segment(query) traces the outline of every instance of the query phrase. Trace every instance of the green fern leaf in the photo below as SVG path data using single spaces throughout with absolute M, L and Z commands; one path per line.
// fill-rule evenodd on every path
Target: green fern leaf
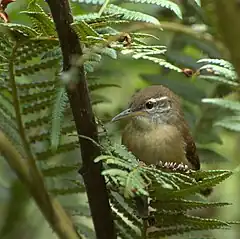
M 72 2 L 76 2 L 88 4 L 99 5 L 103 5 L 105 1 L 106 0 L 72 0 Z
M 31 93 L 28 91 L 24 93 L 23 93 L 20 95 L 21 103 L 37 102 L 37 101 L 46 99 L 49 98 L 47 99 L 52 99 L 53 97 L 54 92 L 55 94 L 55 89 L 47 88 L 49 89 L 42 89 L 42 91 L 41 92 Z
M 38 35 L 37 31 L 36 31 L 33 29 L 27 26 L 21 24 L 9 23 L 0 23 L 0 27 L 1 26 L 14 33 L 18 33 L 20 35 L 24 37 L 36 37 Z
M 74 171 L 75 173 L 78 170 L 79 166 L 79 164 L 74 164 L 76 165 L 59 165 L 51 167 L 41 168 L 41 170 L 44 176 L 47 177 L 55 177 L 60 175 L 69 173 Z
M 232 175 L 232 173 L 231 171 L 227 171 L 223 172 L 219 171 L 217 175 L 211 177 L 205 178 L 203 179 L 205 180 L 200 181 L 196 184 L 190 185 L 177 191 L 169 191 L 164 195 L 168 197 L 169 197 L 170 194 L 173 197 L 179 197 L 188 195 L 200 192 L 201 190 L 215 186 L 226 179 Z
M 196 230 L 201 231 L 199 230 L 220 229 L 228 229 L 230 228 L 230 224 L 216 219 L 208 219 L 197 217 L 192 216 L 184 214 L 175 214 L 169 215 L 168 213 L 168 216 L 161 213 L 160 212 L 157 216 L 157 221 L 162 222 L 163 225 L 158 225 L 152 228 L 151 227 L 148 229 L 149 233 L 149 235 L 148 233 L 149 238 L 157 238 L 161 236 L 165 236 L 168 235 L 168 236 L 186 233 L 187 232 Z M 162 220 L 163 217 L 166 220 Z
M 200 202 L 183 199 L 179 198 L 177 199 L 161 200 L 161 198 L 158 200 L 152 201 L 150 205 L 154 208 L 161 208 L 161 210 L 172 211 L 184 211 L 196 209 L 206 208 L 221 207 L 229 205 L 232 205 L 228 203 L 214 202 Z
M 129 2 L 138 3 L 154 4 L 170 10 L 174 12 L 181 20 L 182 18 L 182 14 L 180 9 L 178 5 L 175 3 L 171 1 L 167 0 L 128 0 Z
M 50 68 L 56 68 L 57 65 L 59 61 L 55 59 L 45 59 L 47 60 L 40 62 L 42 63 L 36 64 L 32 64 L 24 65 L 23 67 L 21 66 L 16 67 L 15 72 L 16 76 L 27 75 L 31 75 L 36 73 L 36 72 Z
M 83 21 L 78 21 L 71 24 L 72 27 L 76 33 L 83 41 L 87 39 L 87 37 L 92 36 L 100 38 L 100 35 L 88 24 L 84 21 L 82 20 Z
M 31 102 L 27 104 L 23 105 L 22 109 L 22 113 L 25 115 L 30 113 L 39 112 L 41 110 L 46 109 L 51 107 L 54 99 L 52 98 L 48 98 L 37 102 Z
M 31 90 L 29 89 L 34 90 L 35 90 L 47 88 L 49 90 L 54 89 L 56 87 L 56 83 L 59 83 L 55 81 L 57 80 L 55 79 L 53 80 L 43 80 L 37 81 L 37 80 L 33 82 L 23 83 L 18 83 L 18 89 L 20 89 L 22 91 Z
M 72 143 L 72 142 L 70 143 L 66 143 L 62 145 L 59 145 L 58 149 L 53 153 L 51 149 L 48 149 L 41 152 L 36 152 L 37 160 L 41 161 L 45 161 L 54 156 L 64 153 L 69 152 L 77 148 L 79 148 L 79 144 L 76 143 L 78 142 Z
M 205 103 L 211 104 L 224 108 L 232 110 L 238 112 L 240 111 L 240 104 L 239 102 L 225 99 L 215 98 L 205 98 L 207 99 L 202 99 L 202 102 Z
M 26 129 L 30 130 L 29 129 L 38 127 L 44 125 L 48 124 L 51 119 L 51 117 L 49 116 L 45 116 L 41 117 L 36 118 L 38 119 L 32 120 L 27 120 L 25 123 L 25 129 Z
M 40 35 L 45 36 L 57 37 L 57 32 L 56 34 L 55 27 L 53 21 L 46 13 L 42 12 L 38 12 L 22 11 L 21 13 L 28 15 L 31 19 L 32 20 L 34 29 L 40 34 Z
M 145 55 L 141 55 L 138 59 L 143 59 L 151 61 L 159 65 L 165 67 L 163 68 L 167 68 L 178 72 L 182 72 L 182 69 L 179 68 L 175 66 L 170 63 L 165 61 L 164 59 L 160 59 L 155 57 Z
M 16 58 L 15 64 L 18 65 L 19 65 L 31 60 L 35 57 L 40 56 L 47 51 L 59 46 L 59 44 L 58 40 L 53 38 L 51 39 L 39 39 L 35 38 L 30 40 L 29 39 L 24 42 L 23 43 L 23 44 L 18 47 L 16 51 Z M 48 56 L 48 60 L 53 58 L 49 57 Z
M 239 86 L 239 82 L 238 84 L 237 79 L 236 81 L 230 80 L 226 78 L 218 76 L 203 75 L 199 75 L 201 76 L 198 76 L 198 78 L 207 80 L 209 81 L 222 83 L 234 86 Z
M 222 59 L 201 59 L 196 62 L 198 63 L 208 63 L 217 65 L 221 66 L 230 70 L 234 70 L 234 69 L 233 65 L 229 62 Z
M 110 87 L 115 87 L 120 88 L 120 85 L 116 84 L 106 83 L 102 83 L 102 82 L 98 80 L 92 81 L 94 80 L 90 80 L 89 83 L 89 89 L 91 92 L 99 89 L 102 89 Z
M 199 69 L 200 73 L 202 70 L 207 70 L 207 71 L 211 70 L 214 74 L 218 75 L 223 76 L 230 79 L 235 80 L 237 79 L 237 75 L 235 71 L 225 68 L 224 67 L 210 64 L 208 64 L 203 66 Z
M 218 126 L 219 126 L 232 131 L 239 132 L 240 132 L 240 116 L 228 116 L 230 117 L 226 117 L 219 121 L 218 121 L 213 125 Z
M 88 226 L 84 225 L 86 224 L 81 223 L 78 221 L 79 222 L 75 222 L 74 225 L 75 225 L 77 230 L 79 234 L 83 236 L 85 238 L 96 238 L 96 236 L 94 230 Z
M 127 204 L 123 202 L 125 202 L 121 195 L 118 193 L 116 192 L 112 192 L 109 194 L 111 205 L 112 206 L 114 211 L 115 211 L 119 214 L 125 217 L 127 221 L 128 220 L 131 221 L 133 224 L 139 228 L 143 227 L 142 226 L 142 223 L 140 219 L 134 214 L 133 209 Z
M 94 29 L 101 28 L 109 26 L 113 24 L 117 24 L 128 23 L 128 21 L 126 20 L 120 19 L 122 18 L 122 14 L 118 14 L 102 15 L 100 17 L 98 13 L 89 13 L 91 14 L 86 14 L 75 16 L 74 19 L 76 21 L 84 21 L 88 24 Z
M 61 129 L 63 121 L 64 112 L 66 108 L 66 105 L 68 101 L 68 99 L 65 87 L 62 87 L 58 89 L 55 102 L 53 106 L 52 115 L 52 123 L 50 140 L 51 144 L 51 148 L 53 152 L 55 152 L 59 146 L 61 133 Z
M 58 196 L 62 195 L 61 196 L 73 194 L 84 193 L 85 191 L 85 189 L 82 185 L 81 187 L 77 185 L 78 186 L 70 186 L 66 187 L 54 188 L 49 190 L 50 192 L 51 193 Z
M 128 10 L 112 4 L 109 4 L 104 11 L 104 14 L 120 14 L 122 15 L 122 19 L 133 21 L 141 21 L 154 24 L 154 25 L 158 25 L 160 24 L 158 20 L 155 18 L 149 15 L 139 12 Z

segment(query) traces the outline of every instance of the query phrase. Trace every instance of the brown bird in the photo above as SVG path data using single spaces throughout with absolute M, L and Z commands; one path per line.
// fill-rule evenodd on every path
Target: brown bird
M 159 85 L 153 85 L 142 90 L 133 96 L 128 108 L 113 118 L 112 121 L 115 121 L 128 118 L 129 120 L 122 134 L 122 143 L 140 160 L 147 164 L 158 164 L 160 161 L 165 162 L 172 162 L 186 164 L 190 169 L 197 170 L 201 169 L 198 155 L 196 151 L 196 147 L 183 113 L 179 97 L 166 87 Z

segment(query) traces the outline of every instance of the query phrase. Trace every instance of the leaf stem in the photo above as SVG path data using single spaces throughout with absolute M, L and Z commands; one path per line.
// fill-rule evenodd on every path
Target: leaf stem
M 109 0 L 105 0 L 104 4 L 103 4 L 98 13 L 99 13 L 99 16 L 101 16 L 104 11 L 109 3 L 111 1 Z

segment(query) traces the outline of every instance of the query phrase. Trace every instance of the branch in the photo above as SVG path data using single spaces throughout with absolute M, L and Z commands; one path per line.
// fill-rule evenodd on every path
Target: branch
M 146 23 L 137 23 L 131 24 L 129 28 L 124 31 L 126 32 L 130 32 L 142 29 L 152 29 L 150 28 L 156 29 L 156 28 L 171 32 L 184 34 L 199 40 L 207 42 L 214 45 L 221 53 L 223 55 L 227 57 L 229 56 L 228 50 L 227 49 L 222 42 L 215 38 L 210 33 L 206 32 L 201 32 L 196 30 L 189 26 L 187 26 L 177 22 L 173 22 L 161 21 L 161 24 L 158 26 L 152 24 Z
M 112 239 L 116 238 L 111 212 L 105 181 L 103 176 L 101 175 L 102 167 L 102 163 L 94 163 L 95 158 L 100 155 L 100 149 L 90 141 L 83 138 L 84 137 L 79 137 L 82 159 L 83 168 L 81 169 L 87 193 L 95 230 L 98 239 Z M 78 135 L 82 135 L 92 139 L 98 143 L 97 129 L 90 101 L 88 89 L 83 64 L 77 68 L 77 82 L 75 82 L 73 87 L 69 85 L 67 88 L 68 95 Z M 68 0 L 48 0 L 48 2 L 58 35 L 61 47 L 63 58 L 63 70 L 68 71 L 71 67 L 71 61 L 73 56 L 81 57 L 83 55 L 79 40 L 73 29 L 72 31 L 70 24 L 74 21 L 71 14 Z
M 201 2 L 205 8 L 210 16 L 209 18 L 212 19 L 211 24 L 218 28 L 219 32 L 222 37 L 224 42 L 230 53 L 230 59 L 236 70 L 239 76 L 240 76 L 240 39 L 240 24 L 239 3 L 235 0 L 205 0 Z
M 45 192 L 42 192 L 41 188 L 39 188 L 38 182 L 34 181 L 29 173 L 29 169 L 25 159 L 23 159 L 15 148 L 5 135 L 0 131 L 0 154 L 2 154 L 7 161 L 10 166 L 17 175 L 20 180 L 27 188 L 30 192 L 46 219 L 49 223 L 53 229 L 61 239 L 78 239 L 80 238 L 77 234 L 71 220 L 69 218 L 64 210 L 60 204 L 49 196 L 49 200 L 45 200 L 44 196 Z

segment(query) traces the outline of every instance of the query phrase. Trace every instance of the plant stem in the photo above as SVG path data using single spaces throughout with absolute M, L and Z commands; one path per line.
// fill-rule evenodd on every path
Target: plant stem
M 102 6 L 99 11 L 99 16 L 101 16 L 104 11 L 109 3 L 111 1 L 109 0 L 105 0 L 104 4 Z
M 98 239 L 115 239 L 116 235 L 115 231 L 105 182 L 104 178 L 101 174 L 102 168 L 102 162 L 94 163 L 95 158 L 100 155 L 100 149 L 90 141 L 83 138 L 84 137 L 79 137 L 83 168 L 81 170 L 85 185 L 96 234 Z M 81 135 L 92 139 L 98 143 L 97 127 L 95 121 L 90 101 L 86 78 L 83 65 L 76 67 L 77 73 L 73 82 L 68 83 L 67 90 L 68 96 L 74 119 L 78 135 Z M 73 22 L 73 18 L 71 14 L 68 0 L 47 0 L 55 24 L 59 39 L 63 57 L 63 70 L 67 71 L 72 67 L 71 62 L 73 56 L 82 57 L 83 54 L 78 37 L 71 27 L 71 23 Z
M 27 188 L 36 202 L 38 206 L 41 210 L 46 219 L 49 223 L 60 239 L 80 239 L 81 237 L 77 235 L 74 227 L 71 221 L 62 207 L 57 201 L 49 197 L 49 204 L 46 204 L 46 201 L 44 201 L 42 196 L 45 192 L 40 191 L 39 186 L 36 182 L 32 180 L 32 178 L 29 173 L 29 169 L 25 159 L 23 159 L 16 149 L 4 134 L 0 130 L 0 154 L 2 154 L 7 161 L 10 166 L 17 175 L 20 180 Z M 51 208 L 51 210 L 48 209 Z

